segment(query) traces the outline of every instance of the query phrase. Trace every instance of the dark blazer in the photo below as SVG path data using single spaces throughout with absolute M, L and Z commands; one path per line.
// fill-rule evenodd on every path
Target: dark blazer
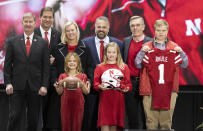
M 25 44 L 24 35 L 20 35 L 12 38 L 13 39 L 9 39 L 8 43 L 5 57 L 4 70 L 4 79 L 5 85 L 8 84 L 12 84 L 15 91 L 16 90 L 24 90 L 27 81 L 32 91 L 37 91 L 39 90 L 41 86 L 48 87 L 49 77 L 50 72 L 49 74 L 50 69 L 49 64 L 49 55 L 48 42 L 36 35 L 33 36 L 32 44 L 30 50 L 29 56 L 27 56 Z
M 51 37 L 50 44 L 49 49 L 50 47 L 50 52 L 54 57 L 55 54 L 53 52 L 54 48 L 56 48 L 56 45 L 60 43 L 61 42 L 61 38 L 59 37 L 61 37 L 61 33 L 54 28 L 51 28 Z M 40 27 L 36 28 L 35 27 L 34 33 L 40 36 L 41 37 L 42 37 L 41 30 L 40 32 Z
M 51 70 L 52 78 L 51 76 L 52 82 L 56 82 L 57 81 L 60 74 L 63 73 L 64 73 L 64 62 L 65 58 L 68 53 L 68 49 L 67 44 L 60 43 L 56 46 L 55 53 L 55 60 L 53 64 L 51 66 Z M 83 73 L 84 73 L 89 77 L 87 78 L 92 78 L 93 70 L 92 69 L 93 64 L 92 59 L 89 48 L 81 41 L 78 44 L 78 45 L 75 50 L 75 54 L 76 52 L 79 56 L 82 64 Z
M 125 38 L 124 39 L 123 44 L 124 48 L 123 51 L 124 49 L 123 58 L 124 62 L 127 63 L 128 55 L 130 44 L 133 38 L 133 36 L 129 36 Z M 152 38 L 145 36 L 144 39 L 143 44 L 149 41 L 152 41 Z
M 100 62 L 98 54 L 96 48 L 95 40 L 95 36 L 91 36 L 91 37 L 86 38 L 82 40 L 90 49 L 91 55 L 93 58 L 94 67 L 95 69 L 96 65 L 100 64 Z M 109 41 L 111 42 L 115 42 L 119 45 L 122 57 L 123 55 L 123 43 L 119 40 L 113 37 L 109 37 Z

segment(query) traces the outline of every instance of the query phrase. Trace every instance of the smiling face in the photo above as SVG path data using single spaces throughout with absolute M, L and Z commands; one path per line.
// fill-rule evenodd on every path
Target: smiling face
M 138 19 L 134 19 L 130 21 L 130 29 L 132 33 L 133 37 L 141 37 L 143 34 L 145 28 L 144 21 L 140 18 L 136 18 Z
M 108 33 L 109 31 L 109 23 L 107 21 L 103 20 L 97 20 L 95 24 L 95 32 L 98 38 L 100 39 L 104 39 Z
M 23 19 L 22 25 L 23 23 L 24 32 L 27 33 L 25 34 L 29 36 L 30 35 L 34 32 L 34 30 L 36 23 L 33 16 L 25 16 Z
M 42 14 L 41 19 L 40 17 L 41 23 L 41 25 L 43 29 L 47 31 L 48 29 L 49 31 L 49 27 L 50 29 L 52 25 L 54 20 L 53 12 L 51 11 L 44 11 Z
M 112 63 L 116 63 L 117 57 L 117 51 L 116 47 L 108 47 L 107 50 L 107 55 L 106 53 L 107 57 L 107 61 L 111 62 Z
M 68 58 L 67 66 L 69 69 L 70 70 L 76 70 L 76 69 L 78 65 L 76 58 L 72 55 L 73 56 L 70 56 L 69 60 Z
M 76 40 L 77 40 L 77 31 L 76 27 L 72 24 L 66 27 L 66 36 L 69 41 Z

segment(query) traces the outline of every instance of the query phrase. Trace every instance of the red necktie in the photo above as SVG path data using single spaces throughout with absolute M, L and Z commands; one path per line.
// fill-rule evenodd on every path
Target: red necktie
M 31 46 L 30 41 L 28 36 L 27 38 L 26 45 L 26 49 L 27 55 L 29 55 L 30 49 L 30 44 Z
M 48 36 L 48 32 L 45 32 L 45 40 L 47 40 L 48 41 L 48 45 L 49 45 L 49 40 L 47 34 Z
M 100 41 L 100 45 L 101 43 L 100 48 L 100 62 L 103 62 L 104 49 L 104 41 Z

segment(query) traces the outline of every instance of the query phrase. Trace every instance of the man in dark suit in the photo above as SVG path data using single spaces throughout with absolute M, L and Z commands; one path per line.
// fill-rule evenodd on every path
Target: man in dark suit
M 24 34 L 17 36 L 13 38 L 9 39 L 5 57 L 4 70 L 4 79 L 6 87 L 6 92 L 9 96 L 9 114 L 8 127 L 8 131 L 24 131 L 25 127 L 20 126 L 21 120 L 26 113 L 27 123 L 26 131 L 36 131 L 37 129 L 39 119 L 39 115 L 41 104 L 41 96 L 45 96 L 47 92 L 47 89 L 49 81 L 49 53 L 48 44 L 45 40 L 38 36 L 34 34 L 34 30 L 36 23 L 35 16 L 31 13 L 26 13 L 23 17 L 23 22 L 22 22 L 24 30 Z
M 132 16 L 130 19 L 130 24 L 129 22 L 131 33 L 132 31 L 132 35 L 125 38 L 124 41 L 124 61 L 129 67 L 131 76 L 131 80 L 133 87 L 133 88 L 132 92 L 126 94 L 125 97 L 126 112 L 127 118 L 127 127 L 130 129 L 141 129 L 145 128 L 145 120 L 142 102 L 142 98 L 139 94 L 139 69 L 136 68 L 135 63 L 135 58 L 137 54 L 140 50 L 142 46 L 142 44 L 152 40 L 153 39 L 144 35 L 144 31 L 145 27 L 144 20 L 142 17 L 138 16 Z
M 89 48 L 93 59 L 93 70 L 95 69 L 96 65 L 100 64 L 103 60 L 103 50 L 106 45 L 110 42 L 115 42 L 119 45 L 121 52 L 122 55 L 123 53 L 123 43 L 119 40 L 113 37 L 108 36 L 108 34 L 110 26 L 108 18 L 104 16 L 101 16 L 97 18 L 95 24 L 95 31 L 96 35 L 94 36 L 89 37 L 82 40 Z M 88 127 L 87 131 L 95 131 L 97 130 L 96 125 L 97 127 L 98 109 L 98 94 L 91 88 L 90 94 L 87 96 L 88 110 Z M 93 78 L 91 78 L 91 82 L 93 83 Z M 91 75 L 92 77 L 95 75 Z
M 45 7 L 41 9 L 40 16 L 41 24 L 39 27 L 35 28 L 34 33 L 38 35 L 48 41 L 50 52 L 50 65 L 52 65 L 55 59 L 55 51 L 56 45 L 57 45 L 61 42 L 60 35 L 61 37 L 61 33 L 54 28 L 52 27 L 54 19 L 54 10 L 50 7 Z M 43 99 L 43 131 L 49 131 L 50 131 L 54 129 L 61 128 L 54 125 L 60 125 L 56 122 L 61 123 L 59 122 L 49 118 L 50 115 L 54 115 L 57 113 L 53 113 L 56 111 L 52 108 L 56 108 L 56 106 L 52 104 L 55 103 L 56 99 L 55 98 L 61 99 L 60 98 L 56 92 L 54 87 L 50 85 L 53 85 L 53 83 L 50 83 L 49 87 L 50 87 L 47 94 Z M 52 99 L 53 98 L 55 99 Z M 49 130 L 48 129 L 49 127 Z
M 61 38 L 61 33 L 54 28 L 52 27 L 54 19 L 54 10 L 50 7 L 45 7 L 41 9 L 40 15 L 41 25 L 37 28 L 35 28 L 34 33 L 38 35 L 48 41 L 49 46 L 51 54 L 50 55 L 50 63 L 52 64 L 54 60 L 54 53 L 53 51 L 55 47 L 56 49 L 56 45 L 60 43 L 61 41 L 60 36 Z

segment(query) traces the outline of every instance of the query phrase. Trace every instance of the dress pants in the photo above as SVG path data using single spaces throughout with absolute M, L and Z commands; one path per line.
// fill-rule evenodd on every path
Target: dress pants
M 39 118 L 40 109 L 41 101 L 41 97 L 42 96 L 38 95 L 38 91 L 31 91 L 29 85 L 27 81 L 26 84 L 26 85 L 24 90 L 17 90 L 19 91 L 14 90 L 14 93 L 10 95 L 9 96 L 9 116 L 7 128 L 8 131 L 37 131 L 38 124 Z M 26 123 L 25 121 L 26 119 Z
M 98 131 L 97 125 L 98 113 L 98 107 L 99 97 L 98 93 L 91 93 L 87 95 L 85 99 L 86 101 L 85 100 L 84 115 L 82 129 L 82 131 Z
M 42 119 L 40 123 L 42 126 L 42 131 L 46 131 L 46 127 L 45 129 L 46 126 L 47 112 L 48 105 L 49 95 L 48 93 L 49 93 L 49 89 L 47 94 L 48 95 L 43 96 L 42 99 L 42 106 L 41 104 L 42 108 L 41 106 L 41 112 L 40 117 L 42 117 Z
M 126 128 L 133 129 L 144 129 L 146 128 L 145 123 L 145 118 L 143 106 L 142 101 L 143 97 L 139 95 L 139 77 L 131 77 L 132 86 L 133 90 L 125 95 L 125 104 L 127 124 L 128 127 Z
M 43 130 L 41 131 L 60 131 L 61 129 L 61 125 L 60 108 L 60 104 L 61 106 L 60 102 L 61 98 L 60 95 L 58 95 L 55 89 L 55 87 L 53 87 L 50 83 L 48 91 L 46 96 L 43 96 L 42 108 L 43 122 Z
M 176 92 L 172 92 L 170 106 L 170 110 L 157 109 L 153 109 L 151 108 L 152 102 L 152 97 L 151 95 L 147 95 L 143 96 L 143 103 L 145 112 L 147 117 L 146 118 L 146 125 L 148 130 L 159 130 L 157 129 L 164 130 L 171 130 L 172 123 L 172 119 L 174 111 L 174 110 L 176 103 L 177 96 L 178 96 Z

